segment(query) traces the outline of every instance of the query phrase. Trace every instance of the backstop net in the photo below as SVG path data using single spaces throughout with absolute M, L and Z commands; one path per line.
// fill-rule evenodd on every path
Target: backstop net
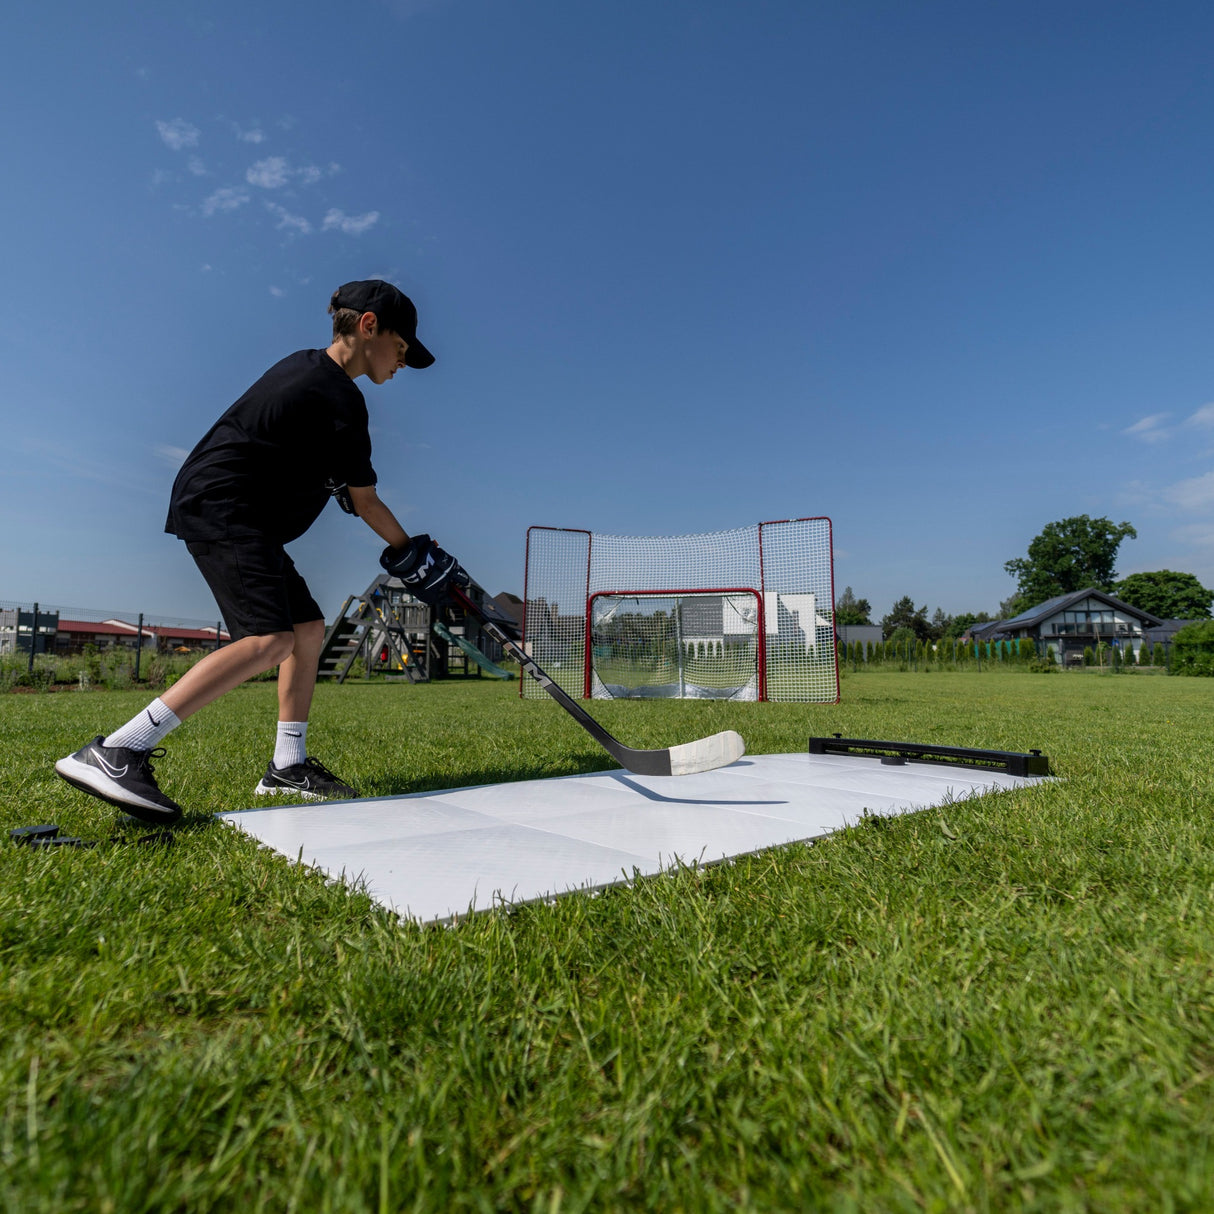
M 612 536 L 578 529 L 531 527 L 527 542 L 524 643 L 539 665 L 570 695 L 603 698 L 697 698 L 815 702 L 838 700 L 838 675 L 833 616 L 833 573 L 830 520 L 822 517 L 763 523 L 734 530 L 669 537 Z M 543 699 L 543 689 L 524 679 L 521 694 Z

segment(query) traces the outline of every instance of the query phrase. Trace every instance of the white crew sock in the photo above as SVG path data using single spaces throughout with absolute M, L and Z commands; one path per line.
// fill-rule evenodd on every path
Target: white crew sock
M 278 722 L 274 756 L 272 761 L 275 768 L 281 770 L 304 762 L 307 756 L 306 745 L 307 722 L 283 722 Z
M 122 727 L 104 739 L 102 745 L 109 747 L 120 747 L 143 751 L 151 750 L 170 732 L 181 723 L 177 717 L 158 697 L 148 707 Z

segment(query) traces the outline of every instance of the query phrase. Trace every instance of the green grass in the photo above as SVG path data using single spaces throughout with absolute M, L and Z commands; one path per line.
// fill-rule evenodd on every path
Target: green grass
M 845 679 L 839 706 L 597 701 L 591 711 L 630 745 L 665 745 L 736 727 L 754 752 L 802 751 L 811 732 L 1047 751 L 1064 781 L 892 820 L 874 819 L 822 842 L 473 919 L 453 929 L 404 927 L 365 898 L 264 850 L 208 815 L 249 804 L 272 737 L 274 687 L 247 686 L 183 725 L 157 769 L 166 790 L 194 810 L 168 849 L 118 844 L 41 853 L 0 843 L 0 1209 L 17 1211 L 310 1210 L 1206 1210 L 1214 1206 L 1214 821 L 1209 758 L 1214 679 L 871 673 Z M 610 761 L 552 704 L 518 700 L 516 684 L 321 686 L 310 736 L 319 757 L 370 795 L 603 769 Z M 50 821 L 95 839 L 122 833 L 113 814 L 54 779 L 52 760 L 140 708 L 141 692 L 0 695 L 4 826 Z

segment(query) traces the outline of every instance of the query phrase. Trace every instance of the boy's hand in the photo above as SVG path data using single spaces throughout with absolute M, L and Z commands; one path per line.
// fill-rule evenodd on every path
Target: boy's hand
M 467 585 L 471 580 L 456 560 L 436 544 L 427 533 L 412 537 L 405 547 L 398 549 L 387 547 L 380 556 L 381 566 L 391 575 L 400 579 L 410 594 L 431 606 L 439 606 L 446 600 L 449 588 L 453 585 Z

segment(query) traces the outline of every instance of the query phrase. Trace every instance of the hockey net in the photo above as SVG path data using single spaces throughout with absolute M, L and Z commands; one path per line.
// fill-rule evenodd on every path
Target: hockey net
M 759 699 L 758 594 L 752 591 L 711 593 L 651 593 L 609 592 L 592 596 L 589 614 L 590 640 L 590 692 L 593 698 L 692 698 L 752 700 Z
M 741 529 L 671 537 L 624 537 L 573 529 L 531 527 L 528 532 L 524 642 L 537 663 L 570 695 L 606 698 L 665 697 L 830 702 L 838 700 L 838 676 L 833 617 L 833 576 L 830 519 L 814 518 L 765 523 Z M 525 679 L 520 690 L 529 698 L 543 698 L 543 689 Z

